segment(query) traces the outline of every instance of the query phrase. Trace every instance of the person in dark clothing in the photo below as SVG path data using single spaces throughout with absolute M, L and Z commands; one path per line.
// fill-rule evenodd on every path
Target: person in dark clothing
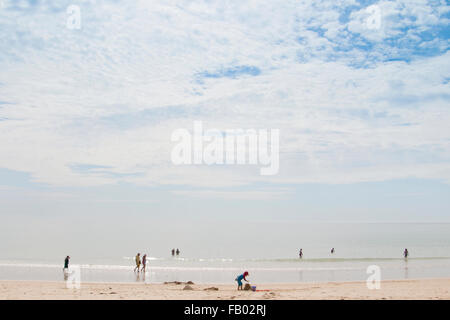
M 70 256 L 66 256 L 65 260 L 64 261 L 64 269 L 68 269 L 69 268 L 69 264 Z

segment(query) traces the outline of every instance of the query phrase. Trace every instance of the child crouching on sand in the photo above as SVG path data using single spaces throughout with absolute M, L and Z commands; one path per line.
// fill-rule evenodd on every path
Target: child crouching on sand
M 246 271 L 244 273 L 238 276 L 235 280 L 236 282 L 237 280 L 238 286 L 238 290 L 242 290 L 242 284 L 243 286 L 242 280 L 245 280 L 247 282 L 249 281 L 245 278 L 250 274 Z

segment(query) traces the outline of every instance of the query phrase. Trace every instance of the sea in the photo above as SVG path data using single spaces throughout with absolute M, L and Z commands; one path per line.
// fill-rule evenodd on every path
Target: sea
M 436 278 L 450 278 L 450 223 L 294 223 L 283 226 L 275 226 L 259 233 L 251 229 L 241 235 L 233 234 L 231 240 L 227 240 L 227 231 L 215 232 L 207 237 L 191 237 L 179 243 L 180 255 L 171 256 L 172 247 L 166 247 L 166 241 L 153 244 L 147 253 L 137 248 L 134 252 L 126 251 L 119 246 L 92 257 L 88 250 L 81 250 L 71 255 L 70 266 L 76 271 L 81 282 L 161 283 L 175 281 L 215 284 L 232 284 L 237 275 L 249 271 L 249 280 L 253 283 L 290 283 L 315 282 L 366 281 L 377 270 L 381 280 Z M 58 245 L 53 251 L 50 245 L 38 255 L 29 254 L 18 257 L 16 249 L 13 253 L 4 250 L 0 254 L 0 280 L 29 280 L 60 281 L 64 280 L 63 266 L 65 255 L 61 254 Z M 138 250 L 141 254 L 148 253 L 146 273 L 134 271 L 135 256 Z M 406 247 L 410 256 L 405 260 L 403 253 Z M 301 259 L 298 254 L 301 247 L 303 254 Z

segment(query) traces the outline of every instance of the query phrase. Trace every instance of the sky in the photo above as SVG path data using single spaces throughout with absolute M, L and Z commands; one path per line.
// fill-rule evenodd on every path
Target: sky
M 1 230 L 17 238 L 17 234 L 32 234 L 39 239 L 43 233 L 61 236 L 60 229 L 81 228 L 87 233 L 100 234 L 105 226 L 116 229 L 122 226 L 131 232 L 148 224 L 179 231 L 185 226 L 231 223 L 248 222 L 270 223 L 283 221 L 450 222 L 450 105 L 449 0 L 362 1 L 352 0 L 308 1 L 154 1 L 0 0 L 0 206 Z M 175 165 L 171 162 L 172 132 L 180 127 L 192 131 L 194 121 L 201 121 L 206 129 L 280 129 L 280 158 L 278 175 L 262 176 L 256 165 Z

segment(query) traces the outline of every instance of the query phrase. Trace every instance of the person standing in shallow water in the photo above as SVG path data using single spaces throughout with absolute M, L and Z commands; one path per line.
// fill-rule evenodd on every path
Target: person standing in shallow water
M 303 255 L 302 249 L 300 249 L 299 254 L 299 258 L 302 259 Z
M 409 249 L 405 248 L 404 253 L 404 257 L 405 259 L 408 258 L 409 254 L 408 250 Z
M 135 266 L 134 272 L 138 271 L 137 272 L 141 271 L 139 270 L 141 262 L 140 259 L 140 253 L 137 253 L 136 257 L 135 258 L 136 268 Z
M 69 264 L 70 256 L 66 256 L 65 260 L 64 261 L 64 269 L 68 269 L 69 268 Z
M 334 254 L 335 250 L 333 247 L 331 250 L 331 254 Z
M 147 256 L 145 253 L 142 258 L 142 267 L 141 272 L 142 270 L 145 274 L 146 268 Z
M 173 250 L 171 252 L 173 257 L 175 254 L 175 249 L 171 249 Z
M 177 257 L 180 253 L 180 252 L 178 248 L 177 247 L 176 253 Z

